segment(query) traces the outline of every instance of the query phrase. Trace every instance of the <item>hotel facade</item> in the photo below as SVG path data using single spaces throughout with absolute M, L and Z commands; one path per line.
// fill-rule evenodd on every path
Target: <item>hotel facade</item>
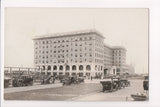
M 97 31 L 95 30 L 87 30 L 85 31 L 81 31 L 57 34 L 49 35 L 41 37 L 37 37 L 33 39 L 34 41 L 34 63 L 35 67 L 39 69 L 39 71 L 47 73 L 47 74 L 56 75 L 62 74 L 73 75 L 85 76 L 89 78 L 91 77 L 109 75 L 120 75 L 126 72 L 127 71 L 126 64 L 125 59 L 126 61 L 126 49 L 122 47 L 118 46 L 113 47 L 109 46 L 104 43 L 104 36 Z

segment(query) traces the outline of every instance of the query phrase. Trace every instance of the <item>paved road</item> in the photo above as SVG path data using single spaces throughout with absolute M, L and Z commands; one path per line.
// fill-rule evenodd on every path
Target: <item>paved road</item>
M 132 94 L 136 94 L 142 92 L 143 92 L 143 86 L 142 88 L 143 81 L 141 80 L 129 80 L 131 81 L 131 85 L 130 87 L 126 87 L 123 89 L 113 92 L 109 93 L 110 92 L 106 93 L 100 92 L 99 93 L 95 93 L 91 95 L 87 95 L 82 97 L 79 97 L 72 100 L 79 101 L 133 101 L 133 99 L 129 96 Z
M 72 101 L 127 101 L 125 100 L 131 101 L 130 94 L 135 94 L 139 92 L 143 92 L 142 81 L 143 80 L 131 80 L 131 86 L 111 93 L 104 93 L 100 91 L 102 91 L 102 87 L 98 80 L 94 80 L 92 81 L 86 81 L 86 83 L 77 85 L 66 86 L 52 87 L 54 86 L 53 84 L 51 88 L 51 85 L 40 86 L 41 88 L 42 89 L 37 89 L 32 87 L 32 90 L 30 89 L 18 92 L 12 92 L 6 93 L 4 94 L 4 98 L 7 100 L 41 100 L 60 101 L 65 101 L 63 100 Z M 18 91 L 18 88 L 17 89 Z

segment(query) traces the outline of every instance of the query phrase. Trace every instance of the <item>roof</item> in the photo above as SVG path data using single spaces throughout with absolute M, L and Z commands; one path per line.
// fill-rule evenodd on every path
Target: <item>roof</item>
M 76 31 L 70 32 L 58 33 L 46 35 L 42 35 L 38 37 L 34 37 L 33 40 L 47 39 L 52 38 L 56 38 L 65 37 L 78 36 L 84 34 L 82 35 L 91 34 L 95 34 L 103 38 L 104 38 L 106 37 L 102 36 L 103 35 L 99 32 L 93 29 L 89 30 Z
M 122 49 L 126 51 L 125 47 L 121 46 L 113 46 L 112 49 Z
M 104 48 L 105 47 L 115 50 L 113 49 L 122 49 L 126 51 L 125 47 L 121 46 L 110 46 L 106 44 L 104 44 Z

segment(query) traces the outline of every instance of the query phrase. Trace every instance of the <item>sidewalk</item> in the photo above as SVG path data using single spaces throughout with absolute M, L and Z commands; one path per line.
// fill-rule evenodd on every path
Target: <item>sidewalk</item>
M 5 88 L 4 91 L 4 93 L 9 93 L 18 92 L 27 91 L 41 89 L 52 88 L 61 87 L 62 85 L 62 83 L 55 83 L 53 84 L 47 84 L 45 85 L 35 84 L 32 86 L 18 87 Z

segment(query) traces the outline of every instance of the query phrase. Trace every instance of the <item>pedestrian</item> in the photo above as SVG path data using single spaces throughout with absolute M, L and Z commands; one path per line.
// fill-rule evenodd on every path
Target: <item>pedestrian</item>
M 92 81 L 92 77 L 91 75 L 91 79 Z

